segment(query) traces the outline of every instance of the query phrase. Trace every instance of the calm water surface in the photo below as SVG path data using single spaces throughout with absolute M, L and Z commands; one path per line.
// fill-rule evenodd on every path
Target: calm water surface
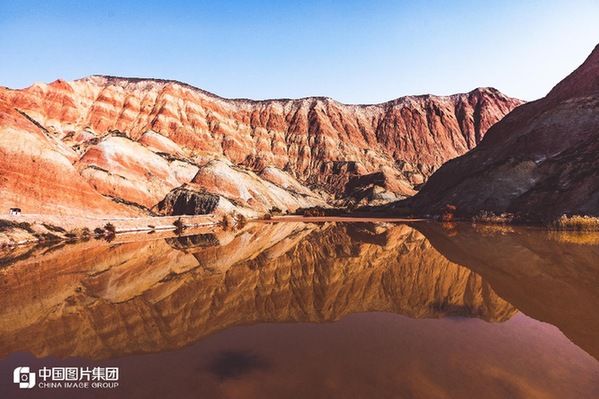
M 295 223 L 250 224 L 238 231 L 206 230 L 182 237 L 149 236 L 121 237 L 112 242 L 95 241 L 44 248 L 22 248 L 0 258 L 0 398 L 27 397 L 172 398 L 599 398 L 599 235 L 462 225 L 366 223 Z M 118 388 L 43 388 L 21 389 L 12 382 L 14 368 L 19 367 L 119 367 Z

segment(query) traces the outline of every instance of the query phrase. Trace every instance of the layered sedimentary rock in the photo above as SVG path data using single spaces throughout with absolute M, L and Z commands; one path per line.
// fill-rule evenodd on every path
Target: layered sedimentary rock
M 562 214 L 582 214 L 599 216 L 599 159 L 597 155 L 599 148 L 599 45 L 584 63 L 560 83 L 544 98 L 517 108 L 489 130 L 482 142 L 471 152 L 449 162 L 434 174 L 419 193 L 407 202 L 420 213 L 438 213 L 447 203 L 457 207 L 457 212 L 464 215 L 471 215 L 483 210 L 487 211 L 517 213 L 523 220 L 542 221 L 551 220 Z
M 0 356 L 17 351 L 29 351 L 38 356 L 79 356 L 102 358 L 141 352 L 150 352 L 181 347 L 226 327 L 259 322 L 319 322 L 336 320 L 355 312 L 380 311 L 393 312 L 417 318 L 433 318 L 458 315 L 499 322 L 510 318 L 517 310 L 496 295 L 491 287 L 475 273 L 446 259 L 433 249 L 420 233 L 406 226 L 277 223 L 273 224 L 250 224 L 240 231 L 206 231 L 194 236 L 131 242 L 113 242 L 109 246 L 90 241 L 39 254 L 36 258 L 13 260 L 11 265 L 0 270 L 3 294 L 0 298 Z
M 254 101 L 241 99 L 225 99 L 179 82 L 94 76 L 71 82 L 57 81 L 50 84 L 37 84 L 22 90 L 0 89 L 0 191 L 0 207 L 19 206 L 27 212 L 62 210 L 80 213 L 86 208 L 126 214 L 152 208 L 174 189 L 186 183 L 200 185 L 199 189 L 221 196 L 242 210 L 264 211 L 274 207 L 284 210 L 328 204 L 383 202 L 411 195 L 440 165 L 476 146 L 488 128 L 521 103 L 491 88 L 480 88 L 467 93 L 444 97 L 426 95 L 403 97 L 386 103 L 371 105 L 345 105 L 328 98 L 313 98 Z M 355 187 L 356 181 L 361 181 L 365 186 Z
M 136 214 L 135 210 L 117 204 L 103 196 L 90 185 L 78 172 L 74 164 L 78 158 L 77 154 L 70 148 L 54 138 L 46 131 L 40 128 L 15 110 L 4 109 L 0 100 L 0 172 L 0 205 L 3 213 L 12 207 L 18 207 L 29 213 L 46 213 L 50 214 L 63 213 L 114 214 Z

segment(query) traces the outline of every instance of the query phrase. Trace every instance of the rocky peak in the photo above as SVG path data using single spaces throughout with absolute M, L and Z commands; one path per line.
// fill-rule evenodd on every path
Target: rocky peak
M 548 93 L 547 98 L 564 99 L 570 97 L 580 97 L 595 94 L 599 91 L 599 43 L 584 62 L 574 71 L 559 83 Z

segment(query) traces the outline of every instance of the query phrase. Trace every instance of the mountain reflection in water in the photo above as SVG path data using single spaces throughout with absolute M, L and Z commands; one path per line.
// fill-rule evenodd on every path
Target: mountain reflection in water
M 192 236 L 136 239 L 120 238 L 111 243 L 92 241 L 17 254 L 0 269 L 0 359 L 17 352 L 28 352 L 38 357 L 78 357 L 97 360 L 178 349 L 202 340 L 218 339 L 208 335 L 237 326 L 263 323 L 336 321 L 354 313 L 389 312 L 415 319 L 478 318 L 492 328 L 513 318 L 519 312 L 558 327 L 569 339 L 592 356 L 599 359 L 599 264 L 599 247 L 594 243 L 580 242 L 537 230 L 477 228 L 467 225 L 443 227 L 432 223 L 403 224 L 329 223 L 312 224 L 289 222 L 283 223 L 251 223 L 238 231 L 208 230 Z M 245 369 L 267 370 L 273 365 L 252 351 L 224 350 L 210 362 L 211 372 L 221 380 L 243 373 Z
M 350 313 L 376 311 L 394 312 L 416 318 L 436 318 L 446 316 L 479 317 L 488 321 L 506 321 L 516 312 L 515 308 L 495 294 L 493 290 L 479 275 L 442 257 L 419 232 L 405 225 L 386 227 L 369 224 L 331 224 L 274 223 L 270 224 L 251 224 L 242 230 L 139 242 L 117 243 L 107 246 L 92 242 L 67 246 L 55 251 L 17 263 L 2 272 L 3 294 L 0 300 L 0 355 L 13 351 L 29 351 L 39 356 L 79 356 L 101 358 L 181 347 L 219 330 L 236 325 L 272 321 L 300 321 L 317 322 L 337 320 Z

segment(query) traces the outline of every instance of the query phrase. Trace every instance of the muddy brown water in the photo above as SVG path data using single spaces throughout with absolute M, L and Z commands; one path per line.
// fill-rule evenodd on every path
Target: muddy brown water
M 208 230 L 185 236 L 141 236 L 113 242 L 94 241 L 29 250 L 7 259 L 0 269 L 0 397 L 198 398 L 599 398 L 599 236 L 591 234 L 557 233 L 533 229 L 427 223 L 350 223 L 325 220 L 315 224 L 292 221 L 276 223 L 251 223 L 240 230 Z M 38 375 L 34 388 L 21 388 L 13 382 L 14 369 L 25 366 L 37 374 L 41 368 L 119 367 L 118 386 L 74 388 L 43 386 Z

